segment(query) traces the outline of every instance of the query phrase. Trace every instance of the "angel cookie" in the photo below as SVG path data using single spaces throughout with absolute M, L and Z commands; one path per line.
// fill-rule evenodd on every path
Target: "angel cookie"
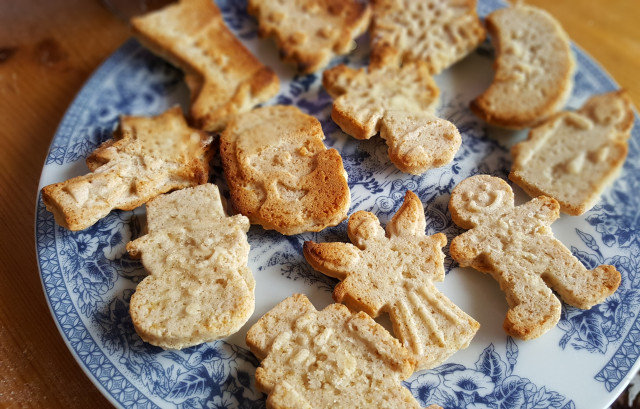
M 181 0 L 159 10 L 132 19 L 131 24 L 134 32 L 140 41 L 151 50 L 180 68 L 185 72 L 185 81 L 191 92 L 191 116 L 198 127 L 207 131 L 220 131 L 234 114 L 248 111 L 256 105 L 266 101 L 278 93 L 279 81 L 275 73 L 253 56 L 225 25 L 220 11 L 213 0 Z
M 449 204 L 453 221 L 459 226 L 470 230 L 452 240 L 449 253 L 463 267 L 470 266 L 478 270 L 492 275 L 506 295 L 509 307 L 504 324 L 505 331 L 510 335 L 523 339 L 536 338 L 555 326 L 560 317 L 561 303 L 553 293 L 552 288 L 568 304 L 586 310 L 614 293 L 620 284 L 621 275 L 612 265 L 602 265 L 588 271 L 559 240 L 554 238 L 550 224 L 559 217 L 559 205 L 554 198 L 540 196 L 515 208 L 512 188 L 502 179 L 485 175 L 477 175 L 464 180 L 453 190 Z
M 113 138 L 100 145 L 86 160 L 90 173 L 58 183 L 46 186 L 42 190 L 42 197 L 47 209 L 53 213 L 58 224 L 71 230 L 81 230 L 91 226 L 114 209 L 132 210 L 158 195 L 169 191 L 205 183 L 208 179 L 211 137 L 206 133 L 188 127 L 179 107 L 175 107 L 156 117 L 143 117 L 123 116 Z
M 140 257 L 149 274 L 137 287 L 131 298 L 130 313 L 136 331 L 144 341 L 165 348 L 178 349 L 225 337 L 237 331 L 250 317 L 254 309 L 254 279 L 247 265 L 249 249 L 246 233 L 249 228 L 249 221 L 242 215 L 227 217 L 223 209 L 218 188 L 210 183 L 157 197 L 147 204 L 148 233 L 127 244 L 127 250 L 133 257 Z
M 471 108 L 474 113 L 490 124 L 507 128 L 520 129 L 532 126 L 547 118 L 561 108 L 571 94 L 575 64 L 569 38 L 559 23 L 546 11 L 533 7 L 520 4 L 493 12 L 485 20 L 497 53 L 495 64 L 495 75 L 492 83 L 488 89 L 471 103 Z
M 284 234 L 291 235 L 307 231 L 318 231 L 328 226 L 334 226 L 346 218 L 350 202 L 350 195 L 346 174 L 339 153 L 334 149 L 327 150 L 323 143 L 324 136 L 319 120 L 301 112 L 298 108 L 290 106 L 268 106 L 235 117 L 221 135 L 220 148 L 223 167 L 234 207 L 253 223 L 262 225 L 266 229 L 274 229 Z
M 413 174 L 420 174 L 429 169 L 451 162 L 461 143 L 461 137 L 456 127 L 448 121 L 436 117 L 433 112 L 438 100 L 439 91 L 424 62 L 403 65 L 401 69 L 397 66 L 370 67 L 368 73 L 362 68 L 357 70 L 341 65 L 323 72 L 323 86 L 334 99 L 331 117 L 344 132 L 358 139 L 368 139 L 378 133 L 388 143 L 390 160 L 402 171 Z
M 353 244 L 337 242 L 323 243 L 305 242 L 303 249 L 305 257 L 314 268 L 327 275 L 342 280 L 334 290 L 334 299 L 357 311 L 363 311 L 375 318 L 384 312 L 389 314 L 393 325 L 394 333 L 416 359 L 418 370 L 436 366 L 458 350 L 467 347 L 479 327 L 478 323 L 461 310 L 435 288 L 434 282 L 443 281 L 445 276 L 443 264 L 444 256 L 441 249 L 446 243 L 446 236 L 441 233 L 430 236 L 425 235 L 426 223 L 422 204 L 414 193 L 407 191 L 403 204 L 383 231 L 374 213 L 358 211 L 349 218 L 348 235 Z
M 260 36 L 266 37 L 273 36 L 284 60 L 296 64 L 301 73 L 308 74 L 325 67 L 333 56 L 349 53 L 355 46 L 354 39 L 365 31 L 369 24 L 371 12 L 368 3 L 358 0 L 248 0 L 248 11 L 258 19 Z
M 408 351 L 381 326 L 365 313 L 352 313 L 342 304 L 332 304 L 318 312 L 304 295 L 293 295 L 280 303 L 265 315 L 249 330 L 246 340 L 250 349 L 262 362 L 255 374 L 258 388 L 268 394 L 267 408 L 289 409 L 334 408 L 421 408 L 408 390 L 400 383 L 414 372 L 414 362 Z
M 376 63 L 392 64 L 424 61 L 432 75 L 437 74 L 461 59 L 478 47 L 485 40 L 486 32 L 476 12 L 476 0 L 373 0 L 373 17 L 370 36 L 372 53 L 371 60 Z
M 607 185 L 616 177 L 626 158 L 628 149 L 627 142 L 630 136 L 634 118 L 631 102 L 623 90 L 591 97 L 582 108 L 575 112 L 564 111 L 532 129 L 527 140 L 513 146 L 511 153 L 514 159 L 509 178 L 521 187 L 531 196 L 545 195 L 552 197 L 558 201 L 563 212 L 573 215 L 580 215 L 592 208 Z

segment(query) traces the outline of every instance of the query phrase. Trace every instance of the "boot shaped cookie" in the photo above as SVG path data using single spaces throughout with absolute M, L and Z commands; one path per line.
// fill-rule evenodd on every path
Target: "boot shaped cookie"
M 47 209 L 53 213 L 58 224 L 71 230 L 81 230 L 91 226 L 114 209 L 132 210 L 158 195 L 174 189 L 179 189 L 204 183 L 208 180 L 211 137 L 205 133 L 188 127 L 179 107 L 175 107 L 153 118 L 123 116 L 119 127 L 114 133 L 114 137 L 101 145 L 86 160 L 90 173 L 42 188 L 42 196 Z
M 152 344 L 165 348 L 179 349 L 227 336 L 235 332 L 248 320 L 254 309 L 254 279 L 247 265 L 249 249 L 246 233 L 249 228 L 249 221 L 242 215 L 227 217 L 223 209 L 218 189 L 215 185 L 206 184 L 193 188 L 185 189 L 158 197 L 147 204 L 148 234 L 127 244 L 127 250 L 133 257 L 140 257 L 149 274 L 137 287 L 131 299 L 130 312 L 135 329 L 142 339 Z
M 262 362 L 255 374 L 258 388 L 268 394 L 267 407 L 299 409 L 322 408 L 420 408 L 419 404 L 400 382 L 413 374 L 414 362 L 409 352 L 382 327 L 364 313 L 352 313 L 342 304 L 332 304 L 318 312 L 304 295 L 293 295 L 280 303 L 260 319 L 248 332 L 246 341 L 251 350 Z
M 135 34 L 142 43 L 158 55 L 185 71 L 185 81 L 191 92 L 191 116 L 199 128 L 209 131 L 220 131 L 232 116 L 240 112 L 247 112 L 256 105 L 266 101 L 278 93 L 279 81 L 277 75 L 253 56 L 225 25 L 220 10 L 212 0 L 181 0 L 162 9 L 132 19 L 131 24 Z
M 358 211 L 349 218 L 348 235 L 353 244 L 337 242 L 319 244 L 309 241 L 303 246 L 305 258 L 312 266 L 323 273 L 343 281 L 334 289 L 334 299 L 355 310 L 363 311 L 375 318 L 383 312 L 388 313 L 393 324 L 394 333 L 415 357 L 419 369 L 434 367 L 459 349 L 467 347 L 479 327 L 478 323 L 466 314 L 436 289 L 433 282 L 444 280 L 444 255 L 440 249 L 446 244 L 446 236 L 441 233 L 430 236 L 425 235 L 426 223 L 422 204 L 415 194 L 408 190 L 403 204 L 386 228 L 386 235 L 375 215 L 368 212 Z
M 327 91 L 334 99 L 331 117 L 344 132 L 358 139 L 368 139 L 379 132 L 389 147 L 389 155 L 391 160 L 401 171 L 413 174 L 421 174 L 427 170 L 451 162 L 461 143 L 461 137 L 456 127 L 451 122 L 434 116 L 433 110 L 438 98 L 439 91 L 429 73 L 425 63 L 419 62 L 402 66 L 371 66 L 368 73 L 363 69 L 355 70 L 341 64 L 323 73 L 323 84 Z
M 620 273 L 611 265 L 602 265 L 588 271 L 559 240 L 554 238 L 550 226 L 559 216 L 559 204 L 554 198 L 540 196 L 515 208 L 512 188 L 502 179 L 485 175 L 477 175 L 464 180 L 453 190 L 449 204 L 453 221 L 459 226 L 470 230 L 455 238 L 450 245 L 450 254 L 462 267 L 471 266 L 480 271 L 491 274 L 506 294 L 509 309 L 504 324 L 505 331 L 510 335 L 523 339 L 531 339 L 539 336 L 555 326 L 560 317 L 561 304 L 551 290 L 555 290 L 566 303 L 586 310 L 601 302 L 618 288 L 621 278 Z

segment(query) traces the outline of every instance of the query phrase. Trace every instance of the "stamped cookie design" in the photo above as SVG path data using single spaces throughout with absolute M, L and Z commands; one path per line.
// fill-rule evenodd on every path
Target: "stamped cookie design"
M 402 171 L 414 174 L 421 174 L 427 170 L 451 162 L 461 143 L 461 137 L 455 125 L 446 120 L 435 117 L 434 108 L 438 101 L 439 91 L 424 62 L 404 64 L 401 68 L 394 66 L 370 67 L 367 73 L 364 68 L 356 70 L 343 65 L 337 66 L 323 73 L 323 85 L 334 100 L 331 116 L 344 132 L 358 139 L 368 139 L 378 133 L 388 143 L 390 160 Z
M 488 89 L 471 103 L 471 108 L 474 113 L 490 124 L 507 128 L 520 129 L 532 126 L 547 118 L 562 108 L 571 93 L 575 65 L 569 38 L 559 23 L 546 11 L 531 6 L 518 5 L 494 11 L 485 20 L 498 56 L 494 65 L 496 72 L 492 83 Z
M 257 18 L 259 25 L 259 35 L 265 37 L 273 36 L 285 62 L 294 63 L 302 74 L 308 74 L 316 71 L 327 65 L 333 56 L 349 53 L 355 48 L 354 39 L 365 31 L 369 24 L 371 13 L 368 3 L 360 0 L 248 0 L 248 11 Z
M 298 108 L 290 106 L 271 106 L 257 109 L 235 117 L 221 135 L 220 148 L 225 176 L 229 186 L 232 202 L 235 208 L 253 223 L 262 225 L 266 229 L 274 229 L 284 234 L 291 235 L 307 231 L 319 231 L 328 226 L 336 225 L 346 218 L 350 202 L 350 194 L 346 175 L 340 155 L 335 149 L 327 149 L 323 143 L 324 136 L 319 120 L 301 112 Z
M 536 338 L 555 326 L 560 318 L 561 304 L 552 289 L 568 304 L 583 309 L 587 309 L 601 302 L 616 291 L 621 281 L 620 273 L 611 265 L 602 265 L 588 271 L 559 240 L 554 238 L 550 224 L 559 217 L 559 205 L 554 198 L 540 196 L 515 208 L 512 188 L 502 179 L 485 175 L 477 175 L 464 180 L 453 190 L 449 204 L 452 219 L 458 226 L 470 230 L 455 238 L 450 245 L 450 254 L 463 267 L 470 266 L 482 272 L 491 274 L 505 293 L 509 307 L 504 324 L 505 331 L 510 335 L 523 339 Z
M 53 213 L 58 224 L 70 230 L 81 230 L 91 226 L 114 209 L 132 210 L 160 194 L 173 190 L 205 183 L 208 178 L 211 137 L 206 133 L 188 127 L 179 107 L 175 107 L 156 117 L 143 117 L 123 116 L 113 138 L 103 143 L 86 160 L 90 173 L 42 188 L 42 197 L 47 209 Z
M 165 348 L 178 349 L 218 339 L 234 333 L 249 319 L 254 309 L 254 279 L 247 265 L 249 249 L 246 233 L 249 228 L 249 221 L 242 215 L 227 217 L 223 209 L 218 188 L 210 183 L 157 197 L 147 204 L 148 234 L 127 244 L 127 251 L 134 257 L 141 257 L 144 266 L 149 274 L 137 287 L 131 298 L 130 313 L 136 331 L 144 341 Z
M 404 202 L 384 231 L 373 213 L 358 211 L 349 218 L 348 235 L 353 244 L 337 242 L 325 243 L 304 242 L 304 257 L 318 271 L 341 280 L 334 290 L 334 299 L 357 311 L 363 311 L 375 318 L 382 313 L 388 313 L 393 325 L 394 333 L 402 343 L 415 356 L 418 370 L 436 366 L 458 350 L 467 347 L 479 327 L 478 323 L 466 314 L 435 288 L 434 282 L 444 280 L 444 255 L 440 249 L 446 244 L 446 236 L 441 233 L 430 236 L 425 235 L 426 223 L 422 203 L 414 193 L 407 191 Z
M 190 115 L 198 127 L 207 131 L 220 131 L 234 114 L 246 111 L 276 95 L 279 89 L 279 80 L 275 73 L 253 56 L 225 25 L 220 11 L 212 0 L 181 0 L 162 9 L 132 19 L 131 24 L 135 34 L 142 43 L 161 57 L 185 71 L 185 81 L 191 92 L 192 101 Z
M 544 195 L 552 197 L 558 201 L 563 212 L 573 215 L 580 215 L 592 208 L 607 185 L 613 181 L 624 163 L 628 150 L 628 142 L 633 124 L 633 112 L 630 100 L 623 90 L 591 97 L 582 108 L 575 112 L 565 111 L 553 117 L 531 130 L 527 140 L 515 145 L 511 152 L 515 162 L 508 177 L 532 196 Z
M 260 319 L 247 333 L 247 343 L 251 350 L 262 362 L 256 373 L 257 388 L 268 394 L 267 408 L 417 408 L 421 408 L 409 391 L 400 383 L 414 372 L 414 363 L 409 352 L 381 326 L 365 313 L 352 313 L 342 304 L 332 304 L 318 312 L 304 295 L 293 295 L 280 303 Z
M 371 60 L 380 64 L 393 64 L 421 61 L 426 62 L 429 72 L 434 76 L 463 58 L 475 49 L 485 40 L 486 32 L 476 12 L 476 0 L 373 0 L 373 17 L 371 29 Z

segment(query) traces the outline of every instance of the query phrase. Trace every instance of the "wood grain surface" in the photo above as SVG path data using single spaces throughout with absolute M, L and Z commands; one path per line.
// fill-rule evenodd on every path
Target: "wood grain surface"
M 97 66 L 130 36 L 126 24 L 112 15 L 98 0 L 9 0 L 0 2 L 0 222 L 2 238 L 0 250 L 0 408 L 108 408 L 110 404 L 92 384 L 74 360 L 59 334 L 46 304 L 35 259 L 34 240 L 34 215 L 37 185 L 48 147 L 57 126 L 69 104 L 84 82 Z M 636 106 L 640 105 L 640 9 L 639 0 L 531 0 L 527 2 L 547 9 L 561 21 L 574 41 L 596 58 L 630 94 Z

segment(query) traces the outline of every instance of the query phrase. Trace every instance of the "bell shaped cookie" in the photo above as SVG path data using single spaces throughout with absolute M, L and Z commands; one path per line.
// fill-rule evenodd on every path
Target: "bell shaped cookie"
M 268 106 L 235 117 L 221 135 L 220 148 L 223 167 L 234 207 L 254 224 L 260 224 L 266 229 L 274 229 L 284 234 L 291 235 L 307 231 L 319 231 L 328 226 L 334 226 L 346 218 L 350 202 L 350 194 L 346 175 L 340 154 L 334 149 L 327 149 L 323 143 L 324 135 L 319 120 L 291 106 Z
M 559 204 L 554 198 L 539 196 L 520 206 L 514 206 L 514 196 L 511 187 L 502 179 L 486 175 L 477 175 L 464 180 L 453 190 L 449 204 L 453 221 L 459 226 L 469 230 L 453 240 L 450 247 L 450 254 L 463 267 L 470 266 L 482 272 L 491 274 L 505 293 L 509 307 L 503 327 L 508 334 L 525 340 L 538 337 L 556 325 L 560 317 L 561 303 L 553 293 L 552 288 L 567 304 L 583 309 L 587 309 L 601 302 L 616 291 L 621 281 L 620 273 L 611 265 L 602 265 L 588 271 L 554 235 L 550 226 L 559 216 Z
M 113 138 L 100 145 L 86 160 L 90 173 L 58 183 L 46 186 L 42 190 L 42 197 L 47 209 L 53 213 L 58 224 L 71 230 L 81 230 L 91 226 L 114 209 L 132 210 L 160 194 L 204 183 L 208 180 L 211 138 L 207 133 L 188 127 L 179 107 L 175 107 L 156 117 L 143 117 L 123 116 Z
M 441 233 L 430 236 L 425 235 L 426 223 L 422 203 L 413 192 L 407 191 L 403 204 L 386 227 L 385 232 L 374 214 L 363 211 L 356 212 L 349 219 L 348 234 L 352 244 L 339 242 L 325 243 L 305 242 L 303 249 L 306 260 L 318 271 L 341 280 L 334 290 L 334 299 L 357 311 L 363 311 L 375 318 L 382 313 L 388 313 L 393 325 L 394 334 L 416 359 L 418 369 L 432 368 L 460 349 L 467 347 L 480 325 L 435 288 L 434 282 L 443 281 L 445 276 L 443 264 L 444 256 L 441 249 L 446 243 L 446 236 Z

